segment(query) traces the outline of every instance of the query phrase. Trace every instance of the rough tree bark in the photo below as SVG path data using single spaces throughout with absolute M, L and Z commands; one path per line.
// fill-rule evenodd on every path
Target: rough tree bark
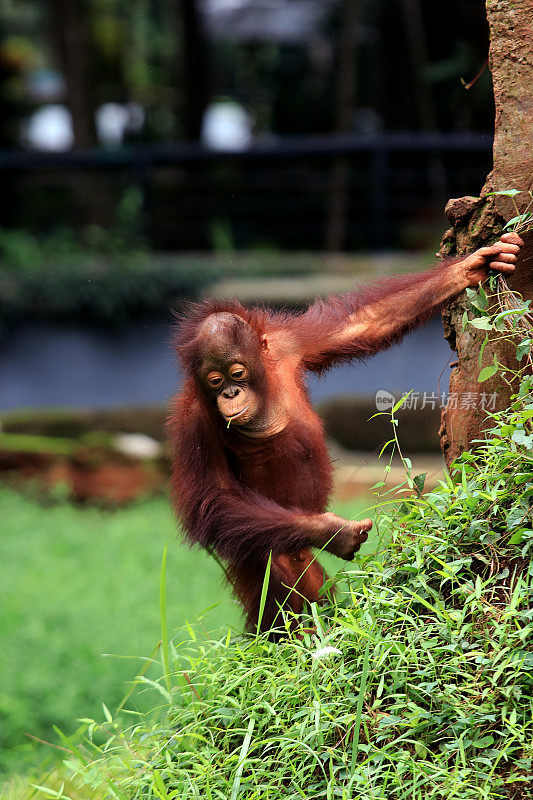
M 532 0 L 487 0 L 486 7 L 491 39 L 489 59 L 493 80 L 496 113 L 492 171 L 487 178 L 480 197 L 466 197 L 449 200 L 445 212 L 452 227 L 445 233 L 440 252 L 445 256 L 461 255 L 492 242 L 499 236 L 506 221 L 517 214 L 510 200 L 504 197 L 487 197 L 490 192 L 515 188 L 522 193 L 515 198 L 522 212 L 529 198 L 527 192 L 533 188 L 533 9 Z M 481 384 L 477 381 L 480 369 L 491 363 L 495 352 L 502 363 L 512 363 L 514 350 L 509 344 L 487 345 L 480 367 L 479 354 L 485 335 L 469 326 L 463 331 L 462 320 L 466 305 L 466 295 L 461 295 L 443 314 L 444 334 L 452 349 L 457 351 L 458 361 L 450 376 L 450 396 L 458 399 L 457 407 L 451 401 L 443 411 L 440 433 L 442 450 L 448 465 L 480 435 L 489 423 L 480 401 L 483 392 L 487 398 L 496 393 L 496 409 L 505 408 L 512 391 L 496 376 Z M 527 298 L 533 297 L 533 282 L 532 237 L 528 237 L 527 246 L 517 265 L 516 275 L 508 282 L 510 286 L 518 290 Z M 475 407 L 465 408 L 464 398 L 470 393 L 477 394 Z

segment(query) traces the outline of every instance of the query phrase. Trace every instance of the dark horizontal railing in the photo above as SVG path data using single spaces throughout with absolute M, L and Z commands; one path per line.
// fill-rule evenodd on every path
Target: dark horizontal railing
M 3 182 L 3 196 L 0 200 L 0 226 L 20 226 L 47 230 L 59 225 L 76 227 L 88 220 L 108 225 L 121 193 L 129 183 L 139 186 L 143 199 L 142 230 L 155 247 L 165 249 L 208 249 L 213 243 L 213 227 L 222 223 L 232 234 L 236 248 L 267 244 L 282 249 L 321 249 L 325 244 L 332 187 L 332 165 L 342 159 L 345 165 L 346 211 L 344 246 L 385 248 L 404 244 L 400 233 L 407 225 L 440 215 L 447 197 L 478 193 L 491 166 L 492 134 L 421 132 L 399 132 L 374 135 L 345 134 L 287 137 L 254 143 L 250 148 L 232 152 L 208 149 L 197 144 L 160 144 L 51 153 L 23 151 L 0 151 L 0 178 Z M 77 190 L 88 185 L 86 194 Z
M 458 151 L 464 153 L 485 153 L 491 151 L 493 138 L 491 134 L 446 133 L 432 132 L 399 132 L 374 135 L 338 134 L 287 137 L 256 143 L 250 147 L 239 151 L 226 151 L 210 149 L 197 144 L 156 144 L 148 146 L 133 146 L 110 149 L 99 148 L 88 150 L 76 150 L 59 153 L 49 153 L 29 151 L 0 151 L 0 170 L 23 170 L 47 168 L 97 168 L 106 167 L 187 165 L 199 162 L 235 162 L 274 161 L 297 158 L 328 159 L 369 153 L 382 154 L 403 152 L 408 153 L 418 152 L 425 155 L 447 153 Z

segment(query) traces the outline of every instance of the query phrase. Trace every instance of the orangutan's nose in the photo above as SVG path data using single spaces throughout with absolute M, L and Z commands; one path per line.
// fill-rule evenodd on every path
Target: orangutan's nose
M 224 398 L 228 399 L 232 399 L 237 396 L 240 392 L 241 391 L 239 387 L 237 386 L 230 386 L 223 390 L 222 395 Z

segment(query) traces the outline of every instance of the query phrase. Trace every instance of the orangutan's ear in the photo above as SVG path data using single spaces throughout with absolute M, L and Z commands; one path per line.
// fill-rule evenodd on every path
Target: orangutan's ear
M 261 350 L 265 352 L 268 352 L 269 348 L 269 344 L 266 335 L 263 334 L 261 337 Z

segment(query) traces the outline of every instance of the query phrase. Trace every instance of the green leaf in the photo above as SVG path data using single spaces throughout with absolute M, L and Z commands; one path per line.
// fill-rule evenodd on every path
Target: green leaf
M 528 448 L 533 447 L 533 435 L 528 435 L 522 430 L 516 430 L 513 434 L 511 438 L 514 442 L 521 446 Z
M 519 190 L 513 189 L 507 190 L 501 190 L 487 193 L 486 197 L 494 196 L 498 196 L 513 197 L 520 193 Z
M 167 542 L 165 542 L 161 565 L 159 601 L 160 607 L 160 623 L 162 650 L 163 667 L 165 674 L 165 679 L 168 692 L 171 692 L 170 671 L 169 649 L 168 636 L 167 612 L 166 593 L 166 571 L 167 549 Z
M 169 800 L 170 797 L 167 791 L 159 770 L 153 770 L 154 780 L 154 784 L 153 788 L 158 797 L 162 800 Z
M 472 745 L 477 748 L 484 748 L 489 746 L 494 743 L 494 736 L 489 735 L 472 742 Z
M 526 513 L 523 507 L 519 506 L 510 510 L 507 516 L 506 522 L 508 530 L 512 530 L 518 527 L 519 525 L 523 526 Z
M 419 495 L 421 495 L 424 489 L 425 481 L 427 474 L 427 472 L 414 476 L 413 481 L 416 489 Z
M 255 723 L 255 718 L 250 717 L 246 734 L 242 745 L 232 788 L 230 800 L 236 800 L 239 792 L 244 765 L 250 745 Z
M 498 370 L 497 366 L 492 365 L 484 368 L 480 373 L 478 377 L 478 381 L 479 383 L 483 382 L 487 380 L 495 374 L 496 374 Z
M 378 720 L 378 728 L 382 728 L 387 727 L 407 724 L 407 720 L 404 718 L 397 715 L 387 714 Z
M 485 330 L 493 330 L 493 325 L 488 317 L 480 317 L 474 319 L 470 321 L 471 326 L 478 329 Z
M 476 290 L 470 290 L 471 294 L 469 294 L 469 290 L 467 288 L 467 294 L 469 297 L 472 306 L 482 312 L 486 311 L 488 304 L 488 300 L 487 295 L 481 283 Z
M 481 366 L 483 354 L 486 346 L 489 341 L 489 339 L 488 335 L 486 335 L 483 342 L 481 346 L 478 360 L 479 366 Z
M 521 361 L 525 355 L 526 355 L 531 351 L 531 347 L 533 343 L 533 339 L 528 338 L 518 343 L 516 350 L 516 357 L 518 361 Z
M 352 773 L 356 766 L 362 717 L 363 703 L 366 697 L 366 690 L 368 678 L 370 671 L 370 649 L 371 645 L 376 646 L 376 642 L 381 638 L 380 632 L 376 630 L 376 620 L 368 631 L 366 636 L 368 636 L 364 652 L 362 670 L 356 707 L 356 713 L 353 730 L 354 730 L 352 743 L 351 762 Z
M 391 413 L 394 414 L 406 401 L 409 396 L 412 392 L 414 390 L 410 390 L 410 391 L 401 397 L 396 403 L 393 407 Z
M 522 224 L 532 217 L 532 213 L 524 213 L 514 217 L 508 221 L 504 227 L 504 230 L 515 230 L 518 226 Z

